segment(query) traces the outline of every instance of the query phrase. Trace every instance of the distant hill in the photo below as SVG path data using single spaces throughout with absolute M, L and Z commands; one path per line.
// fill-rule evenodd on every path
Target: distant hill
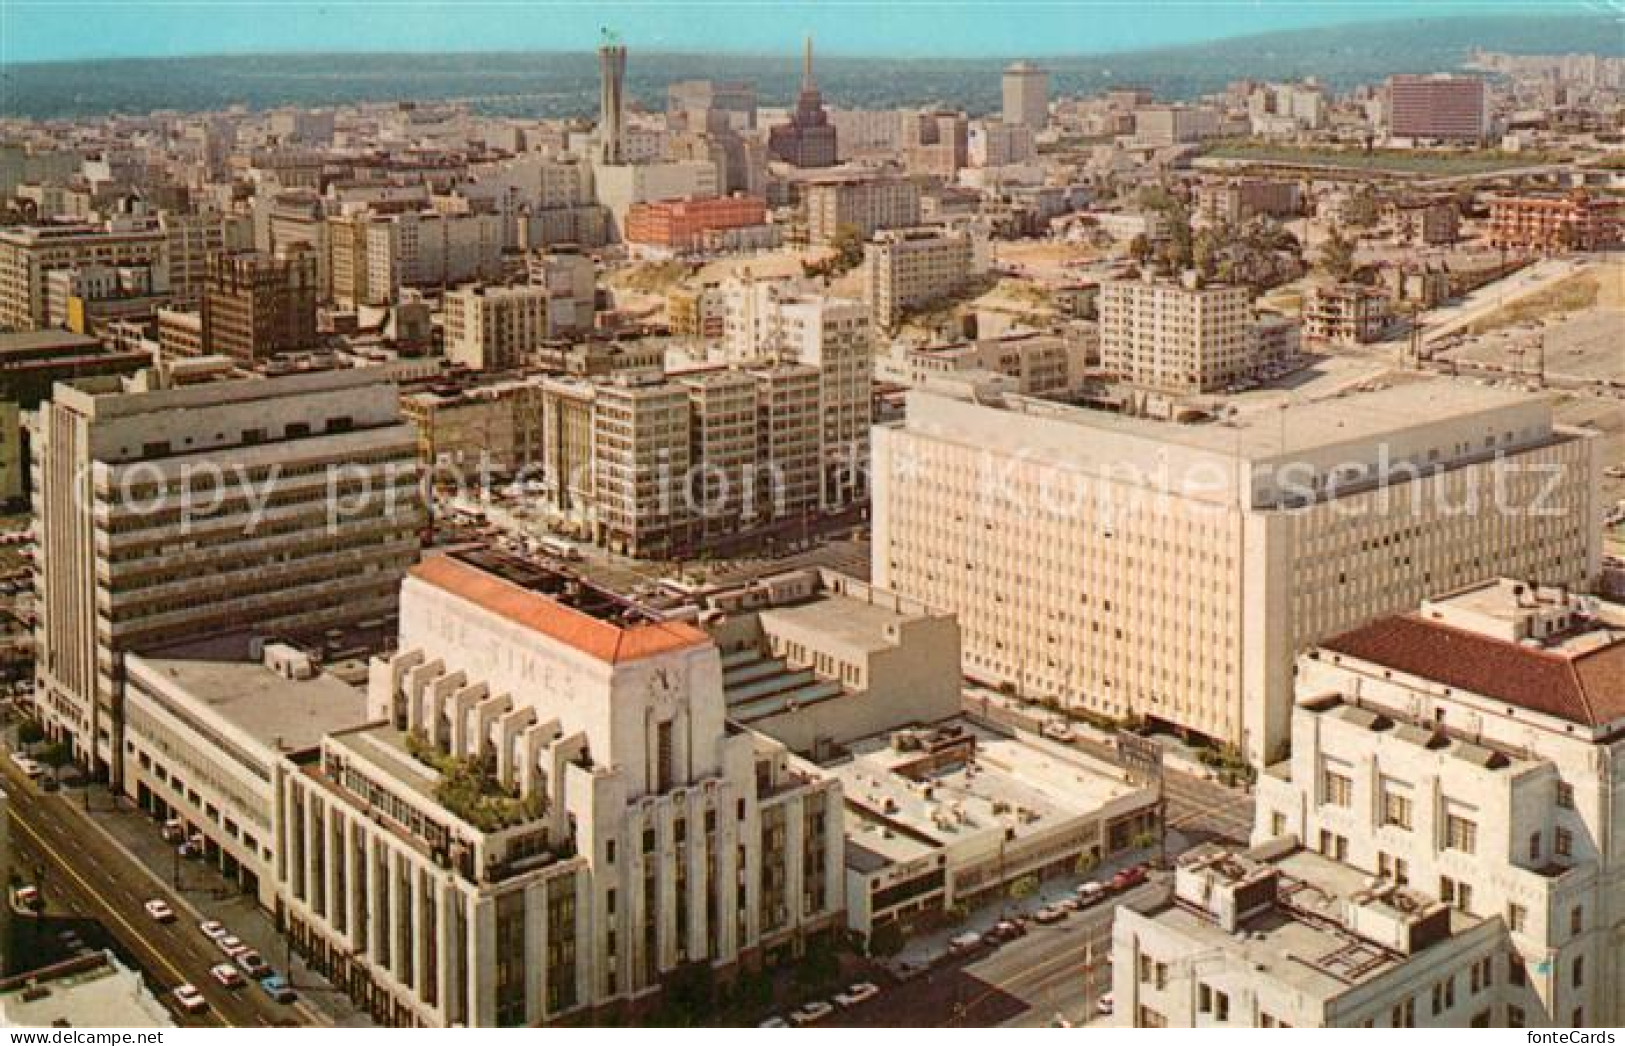
M 587 53 L 506 53 L 498 54 L 294 54 L 8 64 L 0 68 L 0 114 L 52 119 L 171 109 L 198 111 L 240 104 L 256 109 L 287 105 L 318 106 L 368 101 L 462 99 L 491 114 L 549 116 L 592 115 L 596 107 L 596 61 Z M 1498 16 L 1420 20 L 1274 33 L 1175 48 L 1106 54 L 1037 56 L 1053 73 L 1053 91 L 1064 94 L 1093 92 L 1114 84 L 1142 84 L 1168 100 L 1195 97 L 1239 78 L 1278 79 L 1314 76 L 1338 90 L 1395 73 L 1456 69 L 1474 47 L 1520 53 L 1625 52 L 1625 37 L 1613 16 L 1548 17 Z M 999 106 L 999 69 L 1009 59 L 878 59 L 828 55 L 818 58 L 819 83 L 830 104 L 847 107 L 879 107 L 939 103 L 979 114 Z M 668 82 L 697 77 L 754 80 L 764 106 L 791 102 L 798 74 L 798 55 L 644 53 L 634 50 L 628 64 L 628 93 L 647 107 L 660 108 Z

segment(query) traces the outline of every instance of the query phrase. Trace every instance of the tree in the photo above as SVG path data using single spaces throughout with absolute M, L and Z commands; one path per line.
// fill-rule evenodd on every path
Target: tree
M 1138 263 L 1143 265 L 1149 261 L 1153 254 L 1152 244 L 1144 233 L 1134 235 L 1128 247 L 1129 255 Z
M 1022 900 L 1037 894 L 1040 883 L 1035 875 L 1026 875 L 1012 882 L 1008 888 L 1008 894 L 1011 900 Z
M 31 719 L 23 719 L 18 728 L 18 738 L 20 745 L 29 746 L 45 740 L 46 735 L 43 727 L 38 721 Z
M 1355 256 L 1353 243 L 1344 237 L 1340 229 L 1334 226 L 1327 240 L 1321 246 L 1318 261 L 1320 268 L 1329 276 L 1338 281 L 1345 281 L 1352 277 L 1355 267 Z
M 1098 856 L 1089 850 L 1079 854 L 1074 866 L 1074 873 L 1078 875 L 1089 875 L 1098 867 L 1100 862 Z

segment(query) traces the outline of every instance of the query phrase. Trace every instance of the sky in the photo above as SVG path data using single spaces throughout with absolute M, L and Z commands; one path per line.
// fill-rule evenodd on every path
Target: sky
M 977 56 L 1085 54 L 1182 44 L 1279 30 L 1449 15 L 1625 12 L 1625 0 L 1016 0 L 1007 4 L 992 0 L 802 0 L 242 0 L 0 0 L 0 64 L 92 58 L 287 52 L 406 52 L 577 51 L 595 47 L 601 27 L 613 27 L 630 48 L 654 51 L 767 53 L 793 49 L 803 34 L 814 33 L 820 51 L 842 54 Z

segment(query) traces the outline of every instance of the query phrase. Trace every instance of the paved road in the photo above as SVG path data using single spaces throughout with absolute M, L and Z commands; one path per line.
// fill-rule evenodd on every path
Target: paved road
M 1058 1015 L 1077 1026 L 1098 1017 L 1097 1002 L 1110 989 L 1111 971 L 1109 961 L 1111 928 L 1117 906 L 1150 897 L 1160 886 L 1149 883 L 1050 927 L 1029 924 L 1030 933 L 995 949 L 939 965 L 926 974 L 887 989 L 874 1001 L 831 1018 L 828 1025 L 856 1027 L 942 1027 L 1049 1026 Z
M 194 1017 L 177 1012 L 177 1022 L 185 1026 L 258 1027 L 296 1021 L 296 1010 L 273 1002 L 253 984 L 229 991 L 209 977 L 208 969 L 226 958 L 185 918 L 166 924 L 156 923 L 142 908 L 147 900 L 161 896 L 179 913 L 185 909 L 164 883 L 130 861 L 83 820 L 86 815 L 60 794 L 44 794 L 18 774 L 8 757 L 0 757 L 11 802 L 11 841 L 23 854 L 22 868 L 44 868 L 43 889 L 48 905 L 96 922 L 144 972 L 151 987 L 167 1005 L 172 1003 L 168 993 L 183 981 L 198 986 L 210 1003 L 208 1012 Z

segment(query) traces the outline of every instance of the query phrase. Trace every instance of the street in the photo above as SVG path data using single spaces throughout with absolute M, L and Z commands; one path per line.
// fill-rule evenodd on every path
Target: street
M 86 814 L 60 793 L 47 795 L 21 776 L 9 758 L 2 761 L 12 817 L 11 832 L 16 866 L 38 879 L 48 907 L 39 932 L 55 934 L 56 930 L 47 928 L 58 913 L 76 924 L 92 920 L 126 961 L 132 961 L 145 975 L 149 986 L 183 1026 L 257 1027 L 303 1023 L 294 1007 L 273 1002 L 258 986 L 251 983 L 230 991 L 209 977 L 209 967 L 228 960 L 185 914 L 188 909 L 168 886 L 141 866 L 132 863 L 84 821 Z M 194 984 L 208 1000 L 209 1010 L 197 1015 L 185 1015 L 174 1006 L 170 993 L 182 982 Z M 156 922 L 143 908 L 147 899 L 163 898 L 180 917 L 168 924 Z M 93 932 L 80 934 L 91 945 L 99 944 Z

